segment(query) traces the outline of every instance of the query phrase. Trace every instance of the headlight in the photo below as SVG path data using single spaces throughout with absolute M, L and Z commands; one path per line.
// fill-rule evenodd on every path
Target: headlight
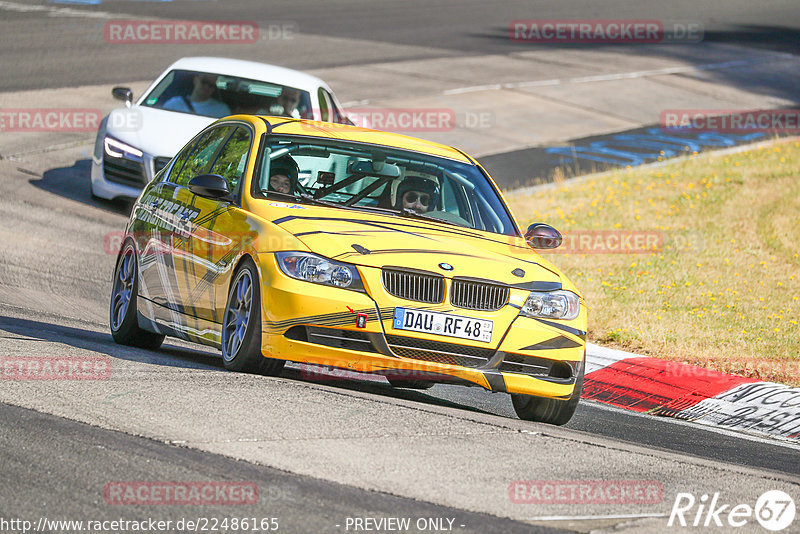
M 140 160 L 143 156 L 143 152 L 129 145 L 108 136 L 106 136 L 104 140 L 104 149 L 106 154 L 112 157 L 121 158 L 125 157 L 125 155 L 134 156 L 130 159 Z
M 551 292 L 531 292 L 521 310 L 520 315 L 531 317 L 535 317 L 570 320 L 574 319 L 578 316 L 580 309 L 580 300 L 577 295 L 569 291 L 560 290 Z
M 302 252 L 275 252 L 276 258 L 279 266 L 283 273 L 295 279 L 341 288 L 364 292 L 364 287 L 357 268 L 353 265 L 335 261 L 314 254 Z

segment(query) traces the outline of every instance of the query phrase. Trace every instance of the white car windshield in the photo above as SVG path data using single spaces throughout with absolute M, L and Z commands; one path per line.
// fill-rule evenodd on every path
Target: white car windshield
M 331 205 L 337 207 L 390 212 L 408 216 L 434 219 L 463 227 L 514 236 L 519 235 L 506 207 L 489 180 L 476 165 L 410 151 L 344 141 L 329 141 L 312 138 L 275 136 L 265 145 L 257 187 L 258 191 L 268 198 L 283 199 L 293 197 L 296 201 Z
M 300 118 L 313 118 L 312 105 L 309 93 L 302 90 L 269 82 L 196 71 L 172 70 L 142 100 L 143 106 L 217 118 L 233 114 L 255 114 L 281 116 Z

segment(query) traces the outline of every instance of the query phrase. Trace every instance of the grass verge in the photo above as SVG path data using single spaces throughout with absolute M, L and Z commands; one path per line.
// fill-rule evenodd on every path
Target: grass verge
M 565 271 L 582 292 L 589 308 L 589 341 L 720 371 L 800 386 L 800 157 L 800 141 L 783 139 L 767 146 L 730 154 L 703 154 L 655 168 L 629 169 L 559 184 L 527 195 L 508 195 L 509 203 L 521 224 L 544 221 L 563 231 L 566 245 L 544 256 Z

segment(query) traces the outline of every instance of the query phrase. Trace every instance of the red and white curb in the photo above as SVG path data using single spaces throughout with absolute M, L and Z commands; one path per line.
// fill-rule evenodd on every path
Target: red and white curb
M 793 388 L 783 385 L 719 372 L 677 362 L 667 361 L 588 344 L 585 380 L 582 399 L 592 400 L 626 409 L 658 416 L 665 416 L 735 431 L 744 432 L 800 443 L 800 388 Z

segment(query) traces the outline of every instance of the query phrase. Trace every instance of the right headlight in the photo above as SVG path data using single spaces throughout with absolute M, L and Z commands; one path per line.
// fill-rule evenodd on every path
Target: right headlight
M 578 317 L 580 310 L 580 299 L 576 294 L 569 291 L 560 290 L 549 292 L 540 292 L 532 291 L 525 302 L 520 311 L 520 315 L 528 317 L 533 317 L 571 320 Z

